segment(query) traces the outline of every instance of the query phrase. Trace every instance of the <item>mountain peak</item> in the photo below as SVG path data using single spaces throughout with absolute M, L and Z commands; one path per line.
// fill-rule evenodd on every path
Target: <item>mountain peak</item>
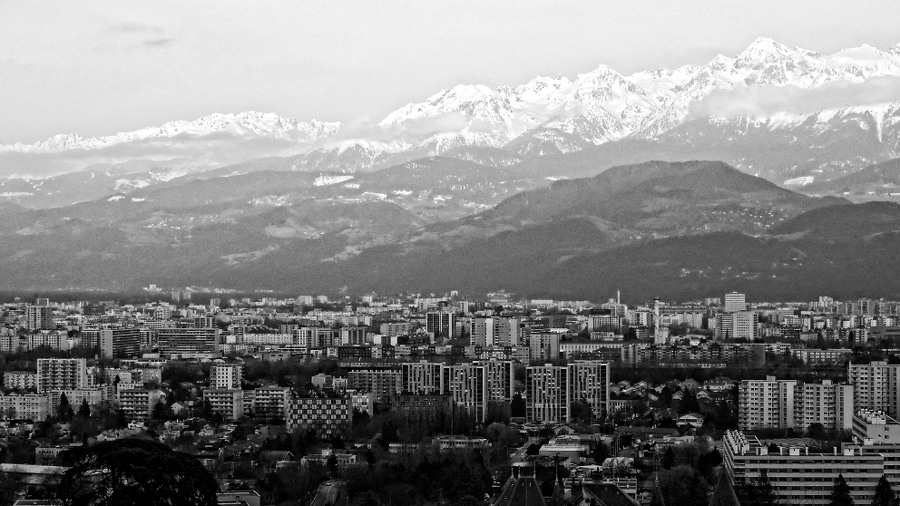
M 752 42 L 747 48 L 738 55 L 737 60 L 737 64 L 765 61 L 773 58 L 781 58 L 788 57 L 797 52 L 796 48 L 791 48 L 772 39 L 767 37 L 759 37 Z
M 302 122 L 275 114 L 255 111 L 246 111 L 235 113 L 214 113 L 191 120 L 179 120 L 171 121 L 155 126 L 105 136 L 86 138 L 76 133 L 55 135 L 45 140 L 32 144 L 17 143 L 10 145 L 0 145 L 0 151 L 15 152 L 50 153 L 71 150 L 96 150 L 123 143 L 158 138 L 170 138 L 182 135 L 203 136 L 228 130 L 237 135 L 246 136 L 250 134 L 261 137 L 268 137 L 286 140 L 315 140 L 335 133 L 340 127 L 340 123 L 326 123 L 314 120 Z

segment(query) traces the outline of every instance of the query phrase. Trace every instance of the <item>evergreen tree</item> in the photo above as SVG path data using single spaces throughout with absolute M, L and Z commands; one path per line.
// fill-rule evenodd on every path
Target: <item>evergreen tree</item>
M 170 407 L 166 405 L 164 401 L 160 400 L 154 405 L 151 415 L 151 418 L 155 421 L 160 423 L 170 419 L 173 417 L 173 414 Z
M 58 419 L 62 422 L 67 422 L 71 420 L 74 414 L 74 410 L 73 410 L 65 393 L 60 394 L 60 400 L 58 408 Z
M 526 405 L 525 401 L 519 392 L 516 392 L 513 397 L 511 403 L 511 416 L 516 417 L 526 417 Z
M 850 489 L 841 473 L 835 478 L 829 505 L 832 506 L 854 506 L 854 502 L 850 494 Z
M 77 414 L 84 419 L 90 418 L 91 414 L 90 406 L 88 404 L 86 399 L 83 400 Z
M 898 506 L 898 501 L 889 481 L 887 479 L 883 474 L 876 487 L 875 494 L 873 499 L 872 506 Z
M 779 503 L 774 487 L 768 479 L 767 472 L 763 469 L 760 474 L 759 478 L 754 483 L 753 488 L 757 503 L 761 506 L 773 506 Z
M 670 469 L 673 467 L 675 460 L 674 451 L 670 445 L 666 450 L 663 457 L 662 462 L 662 467 L 665 469 Z

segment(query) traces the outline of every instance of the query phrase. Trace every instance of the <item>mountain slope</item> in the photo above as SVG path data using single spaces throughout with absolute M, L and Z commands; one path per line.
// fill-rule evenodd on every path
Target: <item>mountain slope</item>
M 463 243 L 472 238 L 489 236 L 495 233 L 573 217 L 587 217 L 612 230 L 623 240 L 704 233 L 726 230 L 758 234 L 775 224 L 806 211 L 840 202 L 836 200 L 812 198 L 783 189 L 765 180 L 742 173 L 720 162 L 654 162 L 611 168 L 592 178 L 555 181 L 550 187 L 523 192 L 506 199 L 490 210 L 459 221 L 434 225 L 420 235 L 419 241 Z
M 861 199 L 893 200 L 900 199 L 900 158 L 895 158 L 884 162 L 874 164 L 856 172 L 833 180 L 814 183 L 804 187 L 804 191 L 811 194 L 851 195 Z

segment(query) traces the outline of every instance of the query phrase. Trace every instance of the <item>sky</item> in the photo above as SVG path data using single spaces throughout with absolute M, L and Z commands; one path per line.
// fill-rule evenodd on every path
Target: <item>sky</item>
M 866 44 L 885 49 L 900 42 L 900 4 L 895 0 L 805 0 L 703 1 L 695 0 L 579 1 L 487 0 L 277 1 L 156 1 L 151 2 L 0 0 L 0 143 L 34 142 L 58 133 L 76 132 L 86 137 L 111 134 L 180 119 L 192 119 L 215 112 L 266 111 L 303 120 L 378 121 L 392 110 L 457 84 L 518 85 L 538 75 L 575 75 L 605 64 L 625 74 L 641 70 L 706 62 L 719 53 L 734 56 L 760 35 L 788 44 L 827 53 Z

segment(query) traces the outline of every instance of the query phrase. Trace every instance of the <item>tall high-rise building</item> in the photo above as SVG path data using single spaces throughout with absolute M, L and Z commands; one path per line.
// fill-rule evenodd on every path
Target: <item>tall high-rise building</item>
M 796 398 L 800 404 L 795 415 L 795 422 L 804 429 L 817 422 L 827 429 L 843 429 L 848 430 L 852 428 L 854 412 L 853 389 L 852 385 L 846 384 L 835 384 L 828 380 L 824 380 L 820 383 L 799 383 Z
M 217 364 L 212 366 L 210 370 L 210 389 L 230 389 L 237 390 L 241 389 L 241 385 L 243 366 L 236 363 L 234 364 Z
M 142 337 L 140 329 L 136 328 L 117 328 L 111 329 L 108 328 L 104 329 L 100 329 L 98 334 L 99 348 L 101 356 L 107 358 L 122 358 L 136 356 L 140 351 Z
M 54 328 L 52 317 L 52 309 L 48 304 L 42 305 L 27 305 L 26 312 L 26 328 L 29 330 L 49 330 Z
M 848 382 L 853 386 L 854 400 L 854 406 L 856 410 L 862 409 L 876 411 L 883 411 L 894 417 L 900 416 L 900 378 L 900 364 L 890 364 L 885 361 L 873 361 L 867 364 L 848 364 Z
M 45 393 L 57 390 L 73 390 L 88 387 L 86 359 L 80 358 L 39 358 L 37 362 L 37 393 Z
M 608 410 L 608 394 L 610 371 L 608 362 L 594 361 L 576 361 L 564 366 L 557 366 L 550 364 L 526 367 L 526 417 L 532 422 L 564 422 L 572 420 L 571 406 L 575 402 L 583 401 L 589 405 L 594 417 L 602 417 Z
M 610 372 L 609 363 L 592 360 L 570 362 L 567 366 L 569 373 L 568 379 L 572 402 L 585 401 L 591 408 L 594 418 L 599 418 L 609 411 L 609 394 Z
M 446 338 L 451 339 L 455 337 L 455 313 L 448 311 L 431 311 L 426 314 L 426 331 L 434 335 L 435 338 Z
M 371 392 L 379 402 L 401 393 L 403 390 L 403 375 L 401 371 L 390 369 L 365 369 L 361 370 L 352 370 L 347 373 L 347 381 L 348 389 L 354 390 L 360 392 Z
M 768 376 L 766 380 L 745 380 L 740 383 L 739 392 L 739 425 L 742 430 L 752 430 L 766 428 L 795 428 L 795 399 L 797 380 L 776 380 L 774 376 Z
M 526 371 L 526 418 L 533 422 L 562 422 L 570 420 L 571 404 L 570 392 L 567 387 L 569 381 L 568 368 L 547 364 L 540 366 L 527 366 Z
M 747 307 L 745 294 L 734 292 L 732 292 L 725 295 L 724 311 L 729 312 L 746 311 Z
M 743 339 L 752 340 L 758 336 L 758 314 L 754 311 L 745 311 L 726 312 L 718 315 L 718 322 L 717 329 L 719 338 L 732 339 Z
M 519 346 L 522 340 L 521 319 L 516 317 L 503 317 L 496 316 L 487 318 L 479 317 L 475 317 L 471 323 L 470 332 L 470 341 L 472 345 L 485 347 L 500 346 Z
M 441 368 L 442 364 L 430 362 L 423 361 L 415 363 L 405 363 L 401 365 L 402 377 L 402 387 L 404 393 L 408 393 L 425 395 L 441 393 Z
M 531 334 L 528 338 L 528 358 L 532 361 L 558 360 L 559 356 L 559 334 L 555 334 L 550 332 L 541 332 Z
M 487 414 L 488 388 L 485 367 L 479 364 L 465 363 L 466 364 L 442 365 L 441 370 L 441 393 L 448 394 L 456 405 L 480 421 L 485 421 Z
M 739 427 L 743 430 L 755 430 L 769 428 L 794 428 L 805 429 L 816 422 L 828 429 L 851 429 L 854 408 L 853 399 L 853 386 L 846 384 L 835 384 L 826 379 L 821 383 L 804 383 L 793 380 L 778 380 L 772 375 L 765 380 L 744 380 L 739 385 Z
M 513 379 L 514 373 L 514 365 L 512 361 L 506 360 L 497 360 L 448 365 L 441 364 L 440 393 L 449 395 L 457 407 L 464 409 L 478 420 L 484 421 L 488 418 L 491 402 L 498 406 L 511 401 L 514 391 Z

